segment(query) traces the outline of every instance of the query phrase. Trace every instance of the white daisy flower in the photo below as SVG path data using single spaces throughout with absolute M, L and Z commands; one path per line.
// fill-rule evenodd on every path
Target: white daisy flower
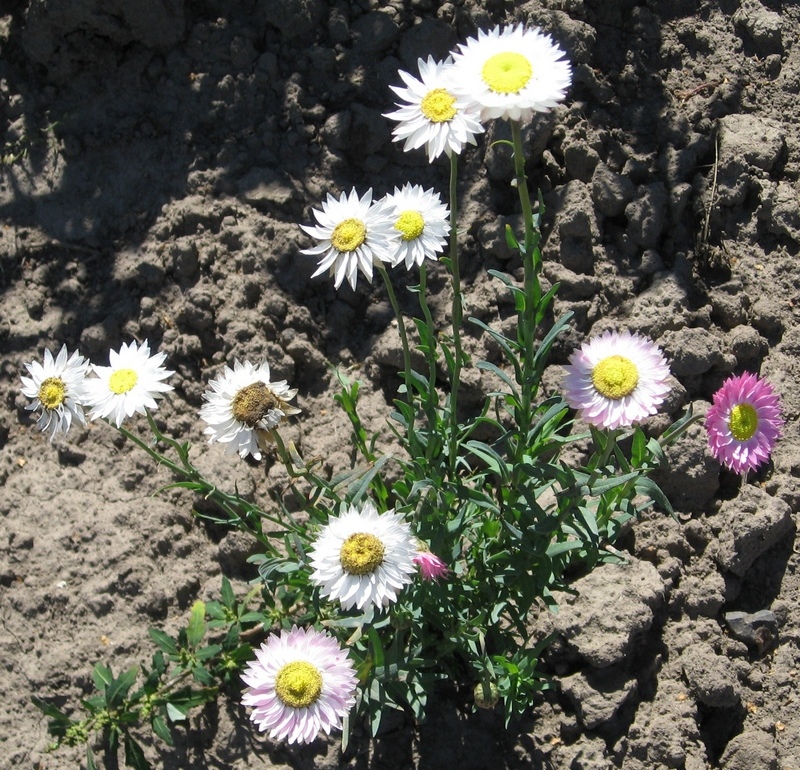
M 152 356 L 146 339 L 140 346 L 135 341 L 121 347 L 119 351 L 110 351 L 110 366 L 91 366 L 97 377 L 86 380 L 86 399 L 91 408 L 90 419 L 109 418 L 119 428 L 126 417 L 130 417 L 135 413 L 146 414 L 146 409 L 157 409 L 156 398 L 161 398 L 163 393 L 173 390 L 172 386 L 163 381 L 175 373 L 165 369 L 162 365 L 166 358 L 166 353 L 158 353 Z
M 25 365 L 30 377 L 21 376 L 23 385 L 21 392 L 33 402 L 24 408 L 31 411 L 42 409 L 36 424 L 42 432 L 50 431 L 50 442 L 60 433 L 66 434 L 74 419 L 82 425 L 87 424 L 83 408 L 86 402 L 85 393 L 85 383 L 90 363 L 76 351 L 70 357 L 67 347 L 63 345 L 55 360 L 49 350 L 45 350 L 43 365 L 35 361 Z
M 393 241 L 392 264 L 396 266 L 404 262 L 408 270 L 414 265 L 420 266 L 426 258 L 436 260 L 438 256 L 446 247 L 450 228 L 448 207 L 442 203 L 439 194 L 431 190 L 424 191 L 422 186 L 407 184 L 401 189 L 395 188 L 394 193 L 386 196 L 386 200 L 392 205 L 394 212 L 394 228 L 399 236 Z
M 340 516 L 331 518 L 322 529 L 309 554 L 312 570 L 311 581 L 321 587 L 321 596 L 340 601 L 344 610 L 354 606 L 361 610 L 371 602 L 378 607 L 385 607 L 396 600 L 400 590 L 412 581 L 416 569 L 413 559 L 417 552 L 416 543 L 401 515 L 390 510 L 379 516 L 375 506 L 368 502 L 360 509 L 352 505 Z
M 505 118 L 516 121 L 529 120 L 535 112 L 547 112 L 564 99 L 572 78 L 572 70 L 563 50 L 547 35 L 537 28 L 525 29 L 523 24 L 508 27 L 496 27 L 489 32 L 479 30 L 477 39 L 470 38 L 453 53 L 454 65 L 452 72 L 454 92 L 472 98 L 481 106 L 481 117 L 483 121 L 493 118 Z
M 200 410 L 200 417 L 210 426 L 204 430 L 204 434 L 209 436 L 209 443 L 218 442 L 226 445 L 225 454 L 239 453 L 242 458 L 251 455 L 257 460 L 261 460 L 261 450 L 265 443 L 273 440 L 272 433 L 286 417 L 301 411 L 287 403 L 296 396 L 297 390 L 289 388 L 286 380 L 270 382 L 270 367 L 266 361 L 257 366 L 248 361 L 241 363 L 236 359 L 233 370 L 226 366 L 223 375 L 209 382 L 210 388 L 204 395 L 206 402 Z
M 388 204 L 383 200 L 372 203 L 371 187 L 360 199 L 354 188 L 348 196 L 345 192 L 337 199 L 329 194 L 321 210 L 313 209 L 318 225 L 300 225 L 305 232 L 320 241 L 318 245 L 300 252 L 314 256 L 322 255 L 318 268 L 311 277 L 317 276 L 327 271 L 334 277 L 334 284 L 337 290 L 346 277 L 351 287 L 355 289 L 359 269 L 371 283 L 374 263 L 389 261 L 393 222 Z
M 293 627 L 290 631 L 282 630 L 279 635 L 273 633 L 255 652 L 256 660 L 250 662 L 241 677 L 249 689 L 242 695 L 242 704 L 253 708 L 250 717 L 261 731 L 268 731 L 272 738 L 290 743 L 311 743 L 322 729 L 327 735 L 334 729 L 341 729 L 343 718 L 355 704 L 355 693 L 358 681 L 353 663 L 337 641 L 326 632 Z
M 418 60 L 420 80 L 402 70 L 398 72 L 407 87 L 390 87 L 404 102 L 396 105 L 399 109 L 383 116 L 399 123 L 393 131 L 394 141 L 405 141 L 404 151 L 425 146 L 430 162 L 444 152 L 448 155 L 459 154 L 467 143 L 476 144 L 475 135 L 483 132 L 484 128 L 480 121 L 480 108 L 472 98 L 457 95 L 452 90 L 448 73 L 453 61 L 436 62 L 430 55 L 427 62 L 422 59 Z

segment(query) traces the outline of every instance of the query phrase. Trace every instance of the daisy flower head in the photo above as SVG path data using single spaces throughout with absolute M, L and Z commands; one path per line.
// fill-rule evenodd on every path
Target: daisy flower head
M 262 732 L 267 731 L 274 740 L 285 740 L 289 743 L 308 743 L 314 740 L 321 730 L 328 734 L 334 729 L 340 729 L 343 718 L 355 704 L 356 675 L 354 666 L 336 640 L 327 633 L 294 627 L 290 631 L 282 630 L 279 635 L 273 634 L 255 651 L 256 659 L 251 661 L 240 677 L 248 687 L 242 697 L 242 704 L 253 708 L 250 717 Z
M 438 581 L 439 578 L 448 576 L 450 571 L 444 561 L 439 557 L 431 552 L 426 545 L 420 541 L 417 542 L 418 549 L 412 558 L 412 562 L 418 566 L 421 577 L 426 581 Z
M 782 417 L 780 401 L 770 383 L 750 372 L 728 378 L 713 396 L 713 403 L 706 416 L 706 427 L 710 449 L 714 457 L 721 463 L 738 474 L 745 474 L 768 460 L 781 432 L 784 421 Z
M 416 550 L 414 539 L 410 534 L 409 525 L 403 521 L 401 515 L 391 510 L 379 515 L 373 504 L 367 502 L 361 509 L 351 506 L 338 517 L 332 517 L 322 529 L 310 552 L 310 562 L 313 569 L 310 581 L 321 587 L 321 596 L 340 601 L 344 610 L 354 606 L 360 610 L 371 603 L 378 607 L 385 607 L 396 600 L 403 587 L 411 582 L 415 567 L 412 560 Z
M 110 351 L 110 366 L 91 365 L 96 378 L 87 379 L 85 384 L 87 401 L 91 406 L 90 419 L 109 418 L 119 428 L 126 417 L 130 417 L 135 413 L 146 414 L 146 409 L 157 409 L 156 398 L 161 398 L 163 393 L 173 390 L 172 386 L 163 381 L 175 373 L 167 370 L 162 366 L 167 356 L 162 352 L 151 356 L 148 341 L 138 344 L 134 341 L 128 344 L 123 343 L 119 351 Z
M 248 361 L 242 362 L 235 360 L 233 369 L 226 366 L 221 376 L 212 380 L 204 396 L 206 402 L 200 409 L 200 416 L 209 426 L 203 431 L 209 438 L 209 443 L 218 442 L 226 445 L 225 454 L 239 453 L 242 458 L 252 455 L 256 460 L 260 460 L 264 442 L 274 441 L 272 433 L 286 417 L 297 414 L 301 411 L 288 403 L 296 396 L 298 390 L 290 388 L 285 380 L 270 382 L 270 366 L 266 361 L 256 366 Z
M 483 132 L 484 128 L 480 121 L 480 107 L 468 96 L 458 95 L 452 90 L 449 76 L 452 60 L 437 63 L 430 55 L 427 60 L 418 59 L 419 79 L 402 70 L 398 72 L 406 87 L 390 87 L 402 101 L 396 111 L 383 115 L 399 124 L 393 130 L 394 141 L 404 141 L 404 151 L 425 147 L 430 162 L 445 152 L 448 156 L 459 153 L 466 144 L 476 144 L 475 135 Z
M 35 361 L 25 365 L 30 377 L 21 376 L 23 386 L 20 392 L 32 401 L 25 409 L 31 411 L 42 409 L 36 424 L 43 432 L 49 431 L 51 442 L 59 432 L 66 435 L 74 419 L 82 425 L 87 424 L 83 408 L 85 402 L 85 383 L 89 368 L 89 362 L 76 351 L 70 356 L 64 344 L 55 359 L 49 350 L 45 350 L 43 363 Z
M 448 207 L 442 203 L 439 194 L 431 190 L 424 191 L 422 186 L 407 184 L 401 189 L 395 188 L 394 193 L 387 195 L 386 199 L 393 208 L 394 226 L 397 236 L 393 241 L 392 260 L 393 267 L 403 263 L 410 270 L 414 265 L 421 266 L 426 258 L 435 261 L 446 246 L 450 228 Z
M 608 331 L 584 343 L 570 358 L 570 364 L 565 366 L 566 376 L 564 380 L 565 398 L 570 407 L 577 410 L 581 418 L 588 423 L 601 428 L 614 429 L 631 425 L 655 414 L 670 389 L 667 380 L 670 373 L 668 364 L 660 349 L 647 338 L 626 331 L 622 333 Z
M 346 277 L 351 289 L 355 289 L 359 270 L 371 283 L 374 263 L 390 261 L 390 250 L 394 224 L 390 208 L 385 198 L 373 203 L 371 187 L 361 198 L 353 188 L 349 194 L 342 193 L 338 199 L 329 194 L 321 209 L 313 209 L 317 225 L 301 225 L 302 230 L 320 242 L 315 246 L 300 253 L 321 257 L 318 268 L 311 277 L 315 277 L 327 271 L 334 279 L 334 286 L 338 289 Z
M 572 78 L 572 70 L 563 50 L 538 28 L 526 28 L 521 24 L 513 26 L 497 27 L 488 32 L 480 30 L 477 38 L 470 38 L 454 52 L 453 87 L 456 92 L 469 96 L 481 106 L 481 119 L 504 118 L 516 121 L 529 120 L 535 112 L 548 112 L 564 99 Z

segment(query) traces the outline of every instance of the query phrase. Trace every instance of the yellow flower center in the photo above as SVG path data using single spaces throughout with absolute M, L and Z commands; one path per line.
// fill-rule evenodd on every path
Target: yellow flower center
M 44 380 L 39 388 L 38 395 L 39 400 L 44 407 L 49 410 L 54 410 L 64 402 L 66 395 L 66 386 L 63 380 L 58 377 L 51 377 Z
M 112 392 L 119 395 L 129 392 L 138 383 L 138 376 L 137 372 L 131 369 L 120 369 L 112 373 L 109 380 L 109 387 Z
M 416 211 L 409 210 L 401 213 L 394 225 L 395 228 L 401 232 L 403 240 L 410 241 L 419 237 L 423 232 L 425 225 L 424 219 L 420 213 Z
M 746 403 L 736 405 L 732 408 L 729 420 L 729 427 L 734 438 L 739 441 L 745 441 L 751 438 L 755 433 L 758 427 L 758 417 L 754 407 Z
M 481 73 L 484 81 L 493 92 L 505 94 L 517 93 L 526 85 L 532 76 L 533 69 L 529 60 L 521 54 L 514 52 L 502 52 L 491 57 L 485 62 Z
M 235 419 L 251 428 L 256 427 L 271 410 L 282 407 L 282 401 L 262 382 L 258 381 L 240 389 L 232 399 L 231 410 Z
M 275 683 L 275 690 L 280 700 L 287 706 L 294 708 L 307 708 L 319 699 L 322 690 L 323 680 L 320 672 L 316 667 L 305 661 L 293 661 L 284 665 L 278 672 Z
M 592 371 L 592 381 L 595 388 L 600 394 L 609 399 L 620 399 L 632 393 L 638 384 L 639 378 L 638 371 L 634 363 L 627 358 L 619 355 L 612 355 L 599 362 Z
M 366 533 L 357 533 L 347 537 L 340 550 L 340 564 L 347 573 L 359 576 L 370 574 L 383 563 L 384 547 L 382 543 L 376 536 Z
M 351 252 L 355 250 L 365 242 L 367 230 L 365 225 L 361 220 L 354 218 L 350 218 L 343 221 L 336 226 L 331 237 L 332 246 L 341 252 Z
M 455 116 L 457 111 L 455 106 L 456 100 L 448 91 L 442 88 L 430 90 L 423 98 L 420 104 L 420 108 L 423 115 L 430 121 L 434 123 L 448 122 Z

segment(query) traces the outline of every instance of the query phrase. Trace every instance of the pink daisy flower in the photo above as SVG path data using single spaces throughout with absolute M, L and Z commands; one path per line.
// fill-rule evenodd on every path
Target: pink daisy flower
M 781 434 L 781 428 L 784 423 L 781 413 L 780 401 L 770 384 L 751 372 L 728 378 L 713 396 L 713 404 L 706 415 L 706 427 L 710 449 L 714 457 L 721 463 L 738 474 L 745 474 L 768 460 L 777 440 Z
M 430 581 L 437 581 L 440 577 L 445 577 L 449 574 L 450 570 L 442 559 L 428 550 L 423 545 L 412 558 L 412 563 L 418 566 L 423 580 Z
M 289 631 L 282 630 L 279 635 L 273 634 L 255 652 L 256 658 L 240 676 L 249 687 L 242 697 L 242 705 L 254 707 L 250 717 L 262 732 L 267 731 L 274 740 L 285 740 L 289 743 L 310 743 L 322 729 L 327 735 L 335 728 L 340 730 L 343 718 L 355 704 L 354 694 L 357 682 L 354 666 L 336 640 L 327 633 L 294 627 Z
M 584 421 L 601 428 L 613 429 L 629 426 L 656 413 L 671 387 L 666 383 L 670 373 L 668 364 L 660 349 L 647 338 L 628 332 L 619 333 L 609 331 L 584 343 L 570 358 L 570 365 L 565 366 L 565 399 Z

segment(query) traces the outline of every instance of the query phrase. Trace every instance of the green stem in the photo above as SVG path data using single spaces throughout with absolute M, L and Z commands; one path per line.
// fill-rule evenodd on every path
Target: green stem
M 406 399 L 409 405 L 413 407 L 413 393 L 411 383 L 411 364 L 410 351 L 406 329 L 402 313 L 390 278 L 384 266 L 380 262 L 375 266 L 383 279 L 392 308 L 398 323 L 398 329 L 401 341 L 403 355 L 404 369 L 404 380 L 406 391 Z
M 520 428 L 522 435 L 526 436 L 529 430 L 532 417 L 531 410 L 531 400 L 533 388 L 536 323 L 536 314 L 541 298 L 541 291 L 538 274 L 541 267 L 541 262 L 526 175 L 520 123 L 512 120 L 511 125 L 516 183 L 522 211 L 525 233 L 523 246 L 521 250 L 523 263 L 525 300 L 524 307 L 520 312 L 520 327 L 523 356 L 522 381 L 520 385 L 522 398 Z
M 332 486 L 324 479 L 312 472 L 307 465 L 294 449 L 294 458 L 291 452 L 287 449 L 280 435 L 276 432 L 273 433 L 277 453 L 280 460 L 286 469 L 291 478 L 305 478 L 317 489 L 325 491 L 331 498 L 335 502 L 340 502 L 340 499 Z
M 606 438 L 606 443 L 591 475 L 588 485 L 591 486 L 591 483 L 599 476 L 599 471 L 605 467 L 616 445 L 620 430 L 618 429 L 609 429 Z
M 463 307 L 458 250 L 457 166 L 457 153 L 451 153 L 449 193 L 450 207 L 450 269 L 453 294 L 451 316 L 454 359 L 453 370 L 451 374 L 451 389 L 449 403 L 451 425 L 450 426 L 449 467 L 451 475 L 455 476 L 459 442 L 458 401 L 463 354 L 461 335 L 461 328 L 463 321 Z
M 424 262 L 420 267 L 419 302 L 423 315 L 427 331 L 428 345 L 426 356 L 428 363 L 428 391 L 425 408 L 430 433 L 436 430 L 437 422 L 436 416 L 438 405 L 438 395 L 436 387 L 437 370 L 436 365 L 436 335 L 433 320 L 427 300 L 427 271 Z M 435 443 L 431 434 L 426 443 L 426 459 L 430 461 Z
M 183 481 L 190 483 L 197 492 L 203 495 L 205 499 L 210 499 L 229 516 L 229 523 L 251 535 L 272 552 L 277 553 L 266 535 L 246 522 L 237 508 L 235 501 L 231 501 L 230 496 L 206 481 L 200 473 L 188 460 L 188 451 L 177 442 L 161 433 L 152 415 L 147 411 L 148 423 L 157 443 L 161 441 L 173 447 L 180 457 L 181 466 L 160 453 L 152 446 L 121 425 L 117 429 L 124 437 L 146 452 L 158 465 L 162 465 Z M 286 523 L 259 510 L 259 519 L 264 519 L 284 528 Z

